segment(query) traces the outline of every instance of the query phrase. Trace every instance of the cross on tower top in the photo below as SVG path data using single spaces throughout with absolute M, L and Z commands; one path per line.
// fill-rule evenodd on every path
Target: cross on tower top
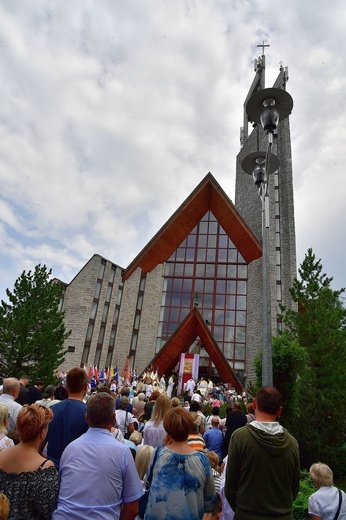
M 262 44 L 256 46 L 258 47 L 262 47 L 262 55 L 264 55 L 264 49 L 265 47 L 269 47 L 271 45 L 267 44 L 264 44 L 264 39 L 262 43 Z

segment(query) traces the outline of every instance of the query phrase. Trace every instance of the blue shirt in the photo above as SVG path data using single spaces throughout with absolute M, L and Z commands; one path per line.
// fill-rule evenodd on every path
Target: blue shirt
M 219 457 L 219 463 L 221 463 L 222 459 L 222 451 L 223 439 L 223 435 L 221 431 L 218 427 L 213 427 L 210 429 L 205 431 L 203 437 L 206 443 L 206 446 L 209 451 L 215 451 Z
M 48 427 L 47 442 L 47 455 L 49 459 L 53 461 L 57 469 L 59 469 L 60 458 L 67 445 L 74 440 L 87 431 L 88 425 L 85 419 L 86 411 L 86 405 L 84 402 L 74 399 L 66 399 L 52 406 L 54 416 Z
M 84 520 L 88 518 L 96 518 L 100 520 L 115 520 L 119 519 L 122 503 L 132 502 L 139 499 L 144 493 L 142 484 L 139 478 L 130 450 L 123 444 L 117 441 L 107 429 L 101 428 L 90 428 L 86 433 L 68 445 L 61 458 L 60 467 L 61 482 L 57 509 L 52 516 L 53 520 Z

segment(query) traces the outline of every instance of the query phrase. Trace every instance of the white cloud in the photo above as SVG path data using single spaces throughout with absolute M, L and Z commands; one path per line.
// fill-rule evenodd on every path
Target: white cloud
M 125 267 L 176 209 L 207 172 L 211 171 L 228 194 L 234 197 L 235 157 L 239 150 L 239 128 L 242 124 L 243 103 L 253 78 L 252 60 L 262 52 L 256 46 L 264 40 L 272 46 L 266 50 L 268 87 L 277 77 L 280 59 L 290 70 L 288 89 L 295 103 L 291 119 L 298 261 L 302 261 L 307 248 L 311 246 L 338 287 L 345 284 L 343 267 L 339 261 L 346 253 L 342 238 L 345 225 L 343 168 L 345 163 L 344 131 L 345 39 L 346 14 L 342 0 L 334 0 L 333 7 L 317 0 L 304 2 L 276 0 L 246 2 L 177 0 L 173 2 L 158 0 L 143 2 L 128 0 L 71 1 L 63 4 L 57 0 L 34 0 L 29 4 L 7 0 L 0 5 L 1 64 L 0 151 L 2 268 L 0 274 L 0 291 L 4 294 L 23 269 L 32 269 L 37 262 L 52 266 L 54 275 L 69 281 L 93 253 L 98 253 Z

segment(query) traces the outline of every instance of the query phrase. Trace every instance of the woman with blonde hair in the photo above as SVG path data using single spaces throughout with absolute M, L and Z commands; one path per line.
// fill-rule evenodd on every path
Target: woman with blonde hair
M 310 475 L 314 483 L 318 490 L 309 497 L 308 506 L 308 513 L 312 520 L 332 520 L 336 518 L 340 519 L 346 519 L 346 497 L 345 493 L 337 488 L 333 484 L 333 473 L 329 466 L 323 463 L 319 462 L 314 464 L 310 467 Z
M 178 397 L 173 397 L 171 400 L 171 404 L 172 408 L 174 408 L 180 406 L 180 401 Z
M 157 448 L 152 456 L 150 466 L 147 472 L 147 479 L 152 471 L 152 478 L 145 516 L 145 520 L 166 520 L 175 518 L 184 519 L 202 520 L 212 519 L 216 499 L 214 481 L 210 463 L 205 454 L 194 450 L 188 446 L 187 441 L 188 434 L 192 427 L 193 421 L 192 415 L 182 407 L 172 408 L 164 420 L 164 427 L 167 433 L 164 447 Z
M 143 482 L 145 476 L 149 465 L 151 455 L 154 449 L 152 446 L 147 445 L 143 445 L 138 448 L 136 455 L 135 464 L 140 480 Z
M 9 447 L 14 446 L 14 444 L 13 440 L 6 436 L 7 432 L 8 416 L 8 406 L 4 403 L 0 403 L 0 451 L 4 449 Z
M 53 410 L 39 405 L 24 405 L 18 414 L 16 427 L 20 440 L 19 444 L 1 451 L 0 456 L 0 493 L 5 493 L 10 501 L 10 511 L 9 520 L 18 520 L 24 518 L 28 520 L 38 520 L 49 519 L 56 508 L 59 488 L 59 476 L 53 462 L 41 456 L 38 451 L 40 445 L 46 437 L 48 426 L 53 417 Z
M 171 400 L 168 396 L 164 394 L 160 394 L 155 403 L 152 414 L 151 419 L 148 421 L 146 423 L 143 430 L 143 445 L 149 445 L 153 447 L 163 446 L 166 434 L 163 424 L 163 420 L 171 409 Z

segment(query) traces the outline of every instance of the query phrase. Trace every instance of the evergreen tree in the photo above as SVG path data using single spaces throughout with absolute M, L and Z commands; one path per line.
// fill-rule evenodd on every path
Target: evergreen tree
M 13 293 L 7 288 L 8 303 L 2 300 L 0 307 L 0 379 L 9 376 L 19 377 L 23 373 L 28 373 L 32 380 L 39 379 L 51 381 L 55 370 L 64 360 L 64 353 L 62 349 L 65 340 L 71 333 L 66 331 L 63 319 L 63 313 L 59 311 L 59 305 L 61 294 L 61 286 L 58 282 L 50 280 L 51 271 L 44 265 L 38 264 L 33 272 L 23 272 L 15 282 Z
M 343 289 L 337 291 L 329 287 L 332 279 L 323 274 L 321 261 L 317 259 L 310 248 L 299 270 L 300 279 L 295 279 L 290 291 L 293 301 L 298 304 L 298 311 L 283 308 L 283 320 L 289 333 L 308 353 L 308 369 L 302 372 L 298 380 L 299 388 L 299 406 L 291 419 L 290 428 L 299 441 L 303 462 L 307 466 L 318 459 L 330 464 L 337 473 L 346 465 L 345 439 L 346 427 L 346 417 L 344 412 L 346 379 L 346 311 L 342 302 Z
M 309 356 L 304 347 L 300 346 L 297 340 L 292 337 L 288 330 L 283 330 L 278 337 L 272 337 L 273 375 L 274 386 L 280 391 L 283 401 L 283 411 L 281 421 L 284 426 L 288 425 L 291 419 L 296 413 L 300 398 L 300 381 L 304 374 L 308 370 L 309 362 Z M 256 386 L 254 390 L 254 396 L 258 389 L 262 384 L 262 352 L 255 358 Z

